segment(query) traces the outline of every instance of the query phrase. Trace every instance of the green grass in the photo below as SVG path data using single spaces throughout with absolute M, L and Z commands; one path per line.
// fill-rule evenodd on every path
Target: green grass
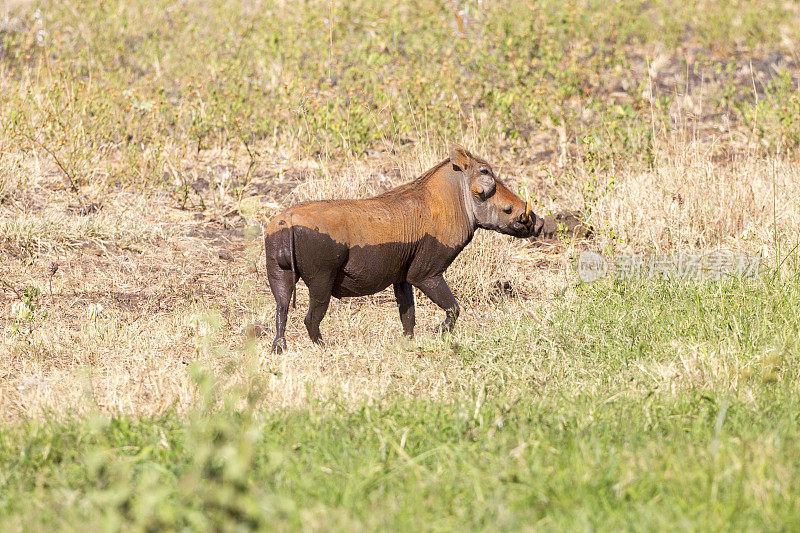
M 332 400 L 285 412 L 257 409 L 258 376 L 237 392 L 223 393 L 211 376 L 196 371 L 202 402 L 188 415 L 169 414 L 159 418 L 106 417 L 22 422 L 5 428 L 0 440 L 0 522 L 15 528 L 70 527 L 84 522 L 107 528 L 233 528 L 235 524 L 282 529 L 462 529 L 516 530 L 522 527 L 647 530 L 668 528 L 761 530 L 792 528 L 800 509 L 800 464 L 795 443 L 800 436 L 798 421 L 798 278 L 763 278 L 741 282 L 694 284 L 648 281 L 624 284 L 608 280 L 578 287 L 576 297 L 567 296 L 549 321 L 523 321 L 516 336 L 507 330 L 478 340 L 466 351 L 454 350 L 454 357 L 471 357 L 473 366 L 505 360 L 510 372 L 525 357 L 561 371 L 525 386 L 523 379 L 484 383 L 450 403 L 389 397 L 371 404 L 353 405 Z M 678 363 L 675 375 L 657 375 L 654 367 Z M 518 338 L 532 349 L 520 354 Z
M 202 147 L 233 148 L 266 140 L 301 145 L 303 155 L 359 155 L 382 142 L 401 143 L 408 139 L 455 139 L 472 133 L 483 143 L 504 143 L 524 152 L 541 132 L 562 126 L 570 150 L 618 168 L 625 162 L 651 162 L 652 133 L 668 122 L 667 112 L 678 91 L 698 89 L 684 79 L 675 87 L 655 88 L 653 104 L 641 95 L 651 82 L 633 62 L 651 63 L 662 45 L 667 53 L 685 46 L 696 50 L 691 69 L 703 76 L 701 99 L 716 102 L 716 109 L 765 139 L 765 148 L 795 149 L 799 141 L 790 71 L 757 82 L 770 85 L 759 104 L 754 78 L 736 73 L 740 60 L 735 49 L 782 53 L 781 36 L 796 37 L 789 6 L 749 2 L 643 2 L 635 0 L 608 3 L 595 1 L 486 4 L 483 8 L 467 1 L 458 15 L 447 2 L 416 2 L 406 6 L 371 1 L 233 5 L 227 2 L 186 3 L 156 2 L 145 8 L 129 2 L 42 2 L 38 13 L 23 11 L 17 31 L 0 31 L 3 75 L 11 82 L 0 94 L 0 127 L 15 150 L 43 151 L 53 156 L 72 185 L 78 189 L 102 177 L 110 182 L 181 189 L 180 161 Z

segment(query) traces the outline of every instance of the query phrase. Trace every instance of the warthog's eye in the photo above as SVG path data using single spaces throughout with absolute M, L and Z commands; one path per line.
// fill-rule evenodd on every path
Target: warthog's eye
M 507 214 L 509 214 L 511 213 L 513 208 L 509 205 L 502 208 L 502 211 Z
M 491 173 L 491 172 L 487 167 L 486 169 L 485 167 L 480 169 L 480 174 L 486 175 L 490 175 Z

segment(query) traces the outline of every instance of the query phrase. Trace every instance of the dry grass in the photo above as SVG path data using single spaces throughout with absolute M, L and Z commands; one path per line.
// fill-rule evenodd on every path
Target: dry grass
M 635 247 L 652 247 L 658 250 L 704 250 L 715 247 L 753 251 L 777 239 L 782 242 L 792 242 L 800 225 L 798 166 L 794 162 L 777 159 L 747 158 L 723 164 L 703 155 L 702 148 L 689 145 L 667 151 L 654 170 L 626 173 L 619 177 L 616 191 L 598 202 L 593 221 L 597 227 L 612 229 L 625 244 Z
M 130 413 L 159 413 L 176 405 L 180 410 L 193 402 L 194 390 L 187 375 L 187 365 L 196 358 L 221 368 L 237 357 L 246 342 L 239 332 L 250 322 L 273 320 L 273 305 L 263 273 L 259 227 L 285 204 L 309 199 L 370 195 L 403 182 L 435 162 L 443 150 L 428 146 L 401 155 L 336 165 L 333 161 L 289 167 L 285 160 L 274 164 L 292 192 L 255 180 L 250 186 L 263 192 L 240 199 L 217 187 L 198 190 L 210 207 L 204 212 L 177 209 L 174 199 L 163 195 L 140 196 L 127 192 L 110 193 L 101 210 L 85 216 L 75 212 L 74 198 L 54 186 L 54 168 L 29 177 L 24 199 L 1 209 L 0 234 L 3 241 L 3 355 L 0 359 L 0 407 L 6 419 L 93 410 Z M 519 339 L 519 352 L 513 363 L 493 357 L 484 340 L 521 317 L 536 317 L 544 324 L 554 310 L 566 304 L 553 298 L 557 290 L 575 281 L 567 263 L 586 245 L 608 251 L 698 249 L 717 246 L 753 251 L 798 233 L 799 213 L 797 167 L 789 161 L 754 159 L 716 163 L 695 144 L 673 144 L 665 137 L 655 170 L 625 171 L 596 203 L 591 220 L 599 234 L 592 242 L 541 246 L 481 231 L 446 274 L 465 308 L 454 336 L 442 340 L 430 332 L 443 314 L 422 296 L 418 295 L 420 334 L 414 342 L 403 341 L 391 291 L 368 297 L 334 302 L 322 326 L 328 345 L 321 349 L 310 344 L 302 323 L 308 295 L 301 283 L 297 311 L 291 312 L 287 334 L 290 350 L 281 357 L 268 353 L 269 339 L 259 340 L 255 347 L 261 371 L 269 376 L 266 402 L 272 407 L 301 405 L 309 398 L 338 398 L 351 402 L 395 396 L 446 399 L 498 379 L 559 386 L 559 379 L 578 389 L 593 386 L 591 376 L 580 377 L 570 361 L 524 357 L 533 347 L 553 342 L 546 330 L 529 332 Z M 529 186 L 551 198 L 546 208 L 573 207 L 566 199 L 581 195 L 570 184 L 533 182 L 534 171 L 557 177 L 557 166 L 519 167 L 503 166 L 509 182 Z M 641 378 L 688 388 L 698 379 L 689 355 L 670 366 L 640 367 Z M 15 329 L 11 309 L 17 292 L 29 284 L 41 288 L 36 317 L 29 332 Z M 486 352 L 479 364 L 452 355 L 462 349 Z M 509 281 L 516 295 L 501 294 L 497 281 Z M 772 215 L 773 182 L 777 211 Z
M 182 408 L 193 400 L 185 365 L 196 358 L 216 358 L 221 366 L 244 341 L 239 331 L 252 321 L 272 320 L 273 307 L 260 262 L 260 232 L 248 231 L 251 221 L 240 218 L 233 227 L 172 207 L 166 198 L 115 198 L 94 214 L 84 216 L 68 211 L 66 194 L 49 191 L 45 180 L 40 180 L 31 194 L 48 207 L 36 212 L 6 210 L 0 227 L 5 244 L 5 316 L 10 318 L 14 292 L 29 284 L 44 288 L 36 307 L 49 315 L 36 321 L 30 333 L 15 332 L 12 320 L 5 319 L 2 366 L 2 409 L 7 417 L 39 415 L 47 411 L 73 412 L 97 408 L 118 412 L 157 413 L 175 404 Z M 269 402 L 275 406 L 301 404 L 309 393 L 316 398 L 336 393 L 349 398 L 378 397 L 391 390 L 446 398 L 472 370 L 437 353 L 438 349 L 401 342 L 394 300 L 387 294 L 334 303 L 324 324 L 329 346 L 322 351 L 310 343 L 300 320 L 308 297 L 302 285 L 298 293 L 298 312 L 293 313 L 287 336 L 293 349 L 283 356 L 269 355 L 267 341 L 258 342 L 262 370 L 271 373 Z M 497 236 L 481 235 L 459 261 L 451 276 L 455 290 L 468 302 L 486 302 L 497 279 L 506 278 L 521 284 L 527 277 L 521 264 L 512 273 L 506 269 L 512 254 L 525 257 L 519 244 Z M 293 194 L 300 200 L 331 195 L 370 194 L 410 177 L 400 172 L 388 183 L 356 166 L 334 179 L 329 176 L 299 182 Z M 505 315 L 489 314 L 485 308 L 466 312 L 461 325 L 472 334 L 487 330 Z M 202 350 L 204 316 L 221 312 L 221 328 L 213 328 L 214 350 Z M 419 324 L 429 329 L 441 319 L 439 310 L 420 296 Z M 255 211 L 275 212 L 278 204 L 266 199 Z M 423 343 L 441 343 L 423 332 Z M 540 292 L 525 280 L 529 296 Z M 95 318 L 91 314 L 98 304 L 102 309 Z M 341 183 L 339 190 L 332 190 L 330 183 Z
M 334 303 L 322 325 L 327 348 L 312 347 L 302 325 L 307 295 L 301 285 L 288 328 L 289 353 L 269 355 L 269 338 L 255 345 L 261 369 L 270 375 L 267 402 L 272 406 L 300 405 L 308 398 L 374 399 L 392 395 L 449 399 L 479 383 L 502 379 L 578 388 L 596 386 L 567 360 L 525 358 L 531 349 L 556 343 L 550 331 L 525 329 L 514 364 L 497 356 L 485 340 L 522 317 L 546 318 L 575 302 L 574 294 L 557 301 L 553 295 L 575 281 L 569 262 L 587 245 L 604 253 L 702 251 L 719 248 L 767 252 L 773 265 L 797 242 L 800 220 L 796 109 L 798 7 L 790 4 L 777 7 L 684 4 L 679 14 L 689 27 L 674 27 L 671 3 L 645 3 L 638 19 L 621 3 L 613 9 L 552 3 L 530 13 L 531 26 L 499 4 L 453 16 L 451 10 L 416 13 L 387 5 L 326 6 L 336 23 L 329 28 L 326 65 L 306 59 L 324 52 L 316 41 L 325 19 L 314 11 L 263 10 L 257 1 L 236 13 L 214 2 L 201 9 L 125 10 L 125 26 L 99 2 L 81 16 L 73 5 L 47 4 L 37 16 L 35 3 L 20 1 L 0 5 L 0 84 L 5 113 L 0 120 L 0 256 L 0 411 L 5 419 L 97 409 L 130 413 L 156 413 L 194 401 L 186 364 L 200 358 L 221 368 L 244 349 L 243 327 L 257 321 L 272 324 L 274 305 L 264 277 L 260 230 L 273 214 L 302 200 L 373 195 L 415 177 L 445 156 L 445 140 L 456 139 L 493 162 L 511 186 L 531 189 L 541 215 L 574 208 L 589 213 L 595 234 L 591 241 L 541 244 L 480 232 L 445 275 L 465 308 L 454 336 L 443 340 L 430 333 L 442 313 L 418 294 L 419 340 L 403 342 L 391 292 Z M 676 386 L 690 386 L 689 365 L 639 370 L 642 380 L 677 374 Z M 459 74 L 434 82 L 420 76 L 434 52 Z M 26 286 L 39 288 L 32 320 L 22 323 L 16 313 Z M 480 364 L 449 355 L 460 350 L 483 352 Z M 509 32 L 507 40 L 495 42 L 488 30 Z M 651 41 L 654 27 L 663 32 L 665 43 Z M 354 76 L 366 63 L 374 77 Z M 284 57 L 268 61 L 251 50 Z M 409 27 L 415 39 L 396 38 Z M 128 40 L 115 50 L 122 30 Z

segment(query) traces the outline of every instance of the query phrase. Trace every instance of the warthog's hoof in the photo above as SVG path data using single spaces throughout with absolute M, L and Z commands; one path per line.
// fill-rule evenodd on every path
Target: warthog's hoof
M 286 350 L 287 344 L 285 338 L 281 337 L 282 338 L 277 338 L 273 341 L 272 348 L 272 352 L 276 354 L 281 354 Z
M 435 333 L 439 335 L 444 335 L 452 332 L 454 328 L 455 324 L 446 320 L 434 328 Z

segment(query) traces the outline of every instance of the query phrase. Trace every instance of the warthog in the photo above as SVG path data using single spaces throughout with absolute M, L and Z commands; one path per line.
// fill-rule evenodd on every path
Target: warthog
M 328 308 L 331 296 L 339 298 L 373 294 L 393 284 L 404 334 L 412 338 L 415 324 L 415 305 L 412 287 L 416 287 L 447 313 L 441 330 L 451 331 L 459 314 L 459 306 L 442 274 L 471 239 L 478 227 L 520 237 L 537 236 L 543 223 L 532 211 L 529 202 L 523 201 L 499 180 L 488 163 L 459 146 L 452 146 L 448 158 L 413 181 L 369 199 L 307 202 L 290 208 L 274 217 L 265 230 L 266 267 L 270 286 L 277 304 L 275 337 L 271 350 L 280 353 L 287 346 L 284 336 L 288 310 L 298 279 L 302 278 L 309 289 L 310 305 L 304 322 L 312 342 L 321 343 L 320 324 Z

